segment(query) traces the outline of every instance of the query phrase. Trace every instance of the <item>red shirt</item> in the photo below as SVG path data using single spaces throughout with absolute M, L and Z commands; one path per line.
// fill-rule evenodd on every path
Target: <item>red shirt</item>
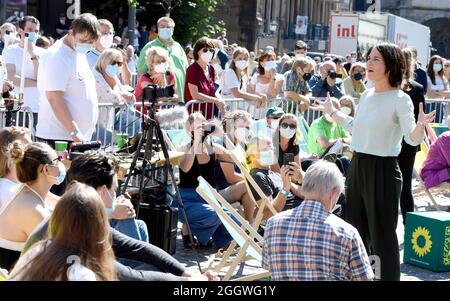
M 136 99 L 137 104 L 142 103 L 142 100 L 143 89 L 142 87 L 144 83 L 145 85 L 146 86 L 153 83 L 156 84 L 162 84 L 159 86 L 163 86 L 163 84 L 155 82 L 153 79 L 148 77 L 148 74 L 144 75 L 141 75 L 137 82 L 134 92 Z M 175 77 L 173 73 L 169 71 L 168 81 L 168 85 L 175 84 Z M 141 112 L 141 107 L 137 106 L 136 109 Z M 147 108 L 144 108 L 144 114 L 147 114 Z
M 209 80 L 205 77 L 204 71 L 198 63 L 194 62 L 187 68 L 186 75 L 186 79 L 184 99 L 185 103 L 193 99 L 190 92 L 188 84 L 194 85 L 198 87 L 198 92 L 206 95 L 211 97 L 215 97 L 215 72 L 213 66 L 208 65 L 209 76 Z M 215 105 L 209 104 L 201 104 L 199 108 L 196 104 L 193 108 L 197 111 L 201 111 L 207 120 L 213 117 L 215 109 Z

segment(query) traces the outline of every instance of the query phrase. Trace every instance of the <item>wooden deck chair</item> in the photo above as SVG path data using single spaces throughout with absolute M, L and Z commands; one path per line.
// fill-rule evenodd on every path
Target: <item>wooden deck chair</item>
M 6 270 L 0 268 L 0 281 L 4 281 L 8 278 L 8 274 Z
M 276 215 L 278 213 L 271 203 L 273 197 L 269 196 L 269 197 L 265 195 L 259 186 L 251 176 L 249 172 L 249 168 L 246 168 L 246 155 L 244 149 L 240 146 L 235 146 L 232 142 L 227 139 L 226 144 L 229 154 L 233 161 L 238 167 L 244 177 L 246 181 L 247 191 L 250 197 L 253 201 L 258 209 L 253 226 L 256 230 L 259 226 L 264 216 L 264 211 L 266 208 L 270 211 L 272 215 Z M 257 192 L 259 196 L 262 201 L 259 204 L 255 199 L 250 186 Z
M 237 244 L 240 248 L 236 257 L 229 267 L 222 281 L 228 281 L 234 273 L 236 268 L 241 262 L 245 262 L 248 255 L 262 264 L 262 248 L 261 246 L 263 239 L 252 226 L 235 211 L 222 197 L 202 176 L 198 178 L 199 185 L 196 191 L 214 210 L 233 239 L 233 241 L 223 256 L 218 268 L 215 272 L 220 272 Z M 267 270 L 263 272 L 237 279 L 234 280 L 238 281 L 249 281 L 264 278 L 270 276 L 270 274 Z M 238 221 L 240 225 L 227 214 L 223 208 L 224 206 Z
M 427 195 L 430 200 L 436 209 L 440 211 L 443 209 L 438 203 L 433 195 L 434 194 L 438 194 L 450 190 L 450 184 L 446 183 L 441 184 L 437 187 L 429 189 L 426 188 L 423 179 L 419 176 L 424 163 L 428 155 L 429 149 L 429 145 L 427 141 L 421 143 L 421 148 L 420 152 L 417 152 L 415 160 L 414 167 L 413 171 L 415 176 L 419 182 L 419 186 L 413 190 L 413 194 L 417 196 L 423 195 L 423 194 Z
M 302 151 L 308 154 L 308 135 L 309 127 L 306 121 L 303 116 L 299 116 L 298 118 L 297 116 L 297 126 L 298 130 L 297 131 L 302 135 L 297 135 L 297 143 Z

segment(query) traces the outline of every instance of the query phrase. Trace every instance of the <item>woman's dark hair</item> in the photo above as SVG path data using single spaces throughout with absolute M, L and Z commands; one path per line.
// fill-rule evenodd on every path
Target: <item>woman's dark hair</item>
M 114 176 L 116 175 L 119 169 L 119 165 L 114 156 L 100 153 L 93 153 L 89 154 L 84 154 L 74 159 L 68 172 L 67 176 L 68 182 L 76 181 L 83 183 L 96 189 L 104 185 L 109 189 L 112 185 Z
M 276 55 L 273 51 L 270 51 L 266 52 L 258 58 L 258 64 L 257 71 L 259 75 L 263 75 L 265 74 L 265 70 L 263 66 L 261 64 L 264 60 L 269 58 L 269 57 L 274 59 L 272 60 L 276 60 Z
M 38 142 L 34 142 L 25 146 L 19 142 L 14 142 L 10 151 L 11 159 L 15 162 L 16 166 L 16 171 L 18 180 L 22 183 L 28 183 L 33 182 L 38 179 L 39 167 L 46 164 L 52 165 L 56 162 L 52 162 L 52 156 L 56 156 L 55 151 L 47 144 Z
M 370 55 L 375 47 L 380 53 L 383 59 L 386 69 L 385 73 L 388 74 L 388 81 L 391 87 L 395 87 L 397 88 L 401 86 L 403 82 L 404 78 L 404 72 L 406 68 L 406 64 L 404 56 L 401 50 L 397 45 L 390 43 L 382 43 L 375 46 L 369 48 L 367 52 L 365 58 L 367 62 Z
M 214 44 L 213 46 L 212 40 L 206 37 L 203 37 L 198 40 L 197 41 L 194 46 L 194 50 L 193 56 L 194 54 L 194 60 L 197 61 L 199 60 L 199 56 L 198 53 L 201 49 L 206 48 L 214 49 Z
M 429 62 L 427 66 L 427 73 L 430 78 L 433 85 L 437 84 L 436 83 L 436 79 L 435 74 L 433 67 L 434 63 L 436 60 L 440 60 L 442 65 L 443 65 L 445 60 L 440 56 L 439 55 L 435 55 L 431 57 Z M 442 68 L 441 71 L 438 72 L 438 74 L 445 82 L 444 69 L 444 68 Z

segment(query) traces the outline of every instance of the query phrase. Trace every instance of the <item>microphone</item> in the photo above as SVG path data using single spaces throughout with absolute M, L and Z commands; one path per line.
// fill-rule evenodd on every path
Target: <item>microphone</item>
M 99 149 L 100 148 L 102 144 L 101 141 L 89 141 L 85 142 L 72 142 L 70 145 L 70 151 L 73 152 L 80 152 L 82 153 L 87 151 Z

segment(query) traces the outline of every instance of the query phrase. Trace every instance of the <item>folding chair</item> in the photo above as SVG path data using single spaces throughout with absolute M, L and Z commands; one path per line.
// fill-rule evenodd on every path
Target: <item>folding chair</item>
M 8 277 L 8 275 L 7 270 L 1 269 L 0 267 L 0 281 L 5 281 Z
M 233 239 L 232 242 L 223 256 L 219 264 L 215 269 L 216 272 L 220 272 L 225 267 L 226 263 L 238 244 L 240 248 L 235 258 L 229 267 L 222 281 L 228 281 L 232 276 L 236 268 L 241 262 L 245 262 L 247 259 L 247 255 L 262 264 L 262 249 L 261 245 L 263 241 L 263 237 L 257 233 L 255 229 L 230 206 L 227 201 L 223 199 L 221 195 L 212 187 L 209 184 L 203 177 L 198 177 L 199 185 L 196 191 L 214 210 Z M 264 271 L 256 274 L 235 279 L 235 281 L 250 281 L 263 278 L 270 276 L 269 271 Z M 240 225 L 226 213 L 223 207 L 240 223 Z
M 298 130 L 301 134 L 301 136 L 297 135 L 297 143 L 302 151 L 307 154 L 308 154 L 308 135 L 309 127 L 306 121 L 303 116 L 299 116 L 298 118 L 297 116 L 297 124 Z
M 269 196 L 266 196 L 250 174 L 249 169 L 245 167 L 246 163 L 246 156 L 245 152 L 241 146 L 235 146 L 232 142 L 227 139 L 226 142 L 227 149 L 229 150 L 229 154 L 233 161 L 238 167 L 244 177 L 246 183 L 247 191 L 250 197 L 255 204 L 258 209 L 253 225 L 254 229 L 258 229 L 264 216 L 264 212 L 266 208 L 269 210 L 272 215 L 276 215 L 278 212 L 273 206 L 271 202 L 273 197 Z M 254 197 L 254 196 L 250 187 L 251 187 L 255 190 L 262 201 L 258 204 Z
M 420 172 L 426 159 L 428 155 L 429 149 L 429 145 L 427 141 L 426 141 L 421 144 L 421 150 L 416 155 L 414 166 L 414 174 L 416 178 L 417 178 L 419 182 L 419 186 L 413 190 L 413 194 L 419 197 L 422 193 L 426 194 L 436 209 L 440 211 L 443 209 L 438 203 L 433 195 L 434 194 L 440 194 L 446 191 L 450 190 L 450 183 L 444 183 L 436 187 L 429 189 L 426 188 L 423 180 L 420 176 Z

